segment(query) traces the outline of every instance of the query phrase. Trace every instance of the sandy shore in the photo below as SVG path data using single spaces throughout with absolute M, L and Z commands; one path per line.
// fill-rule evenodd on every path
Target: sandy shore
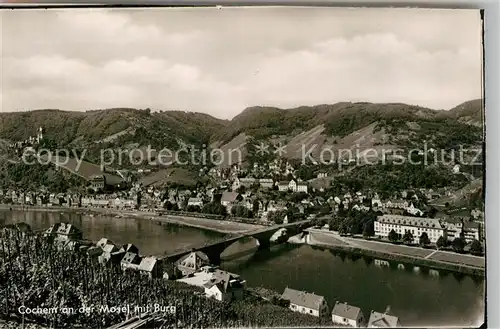
M 234 233 L 232 234 L 242 233 L 262 228 L 264 226 L 230 221 L 209 219 L 196 217 L 178 216 L 170 215 L 160 216 L 153 212 L 134 210 L 123 210 L 104 208 L 81 208 L 76 207 L 72 208 L 64 207 L 23 206 L 19 205 L 10 205 L 0 204 L 0 210 L 32 211 L 33 212 L 69 212 L 85 214 L 89 214 L 104 216 L 115 216 L 141 218 L 147 220 L 154 220 L 159 222 L 194 227 L 201 229 L 214 231 L 222 233 Z

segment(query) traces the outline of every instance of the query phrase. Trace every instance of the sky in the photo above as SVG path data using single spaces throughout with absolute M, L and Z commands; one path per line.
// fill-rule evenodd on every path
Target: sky
M 153 110 L 179 110 L 201 112 L 229 120 L 249 106 L 274 106 L 282 108 L 350 101 L 399 102 L 439 109 L 449 109 L 465 101 L 482 97 L 481 84 L 481 22 L 478 10 L 311 8 L 289 7 L 249 8 L 174 8 L 15 10 L 0 12 L 1 58 L 0 112 L 23 111 L 37 109 L 85 110 L 118 107 L 149 108 Z

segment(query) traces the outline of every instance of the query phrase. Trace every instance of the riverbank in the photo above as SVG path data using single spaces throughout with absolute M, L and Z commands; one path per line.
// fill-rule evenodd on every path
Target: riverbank
M 415 247 L 411 247 L 395 245 L 379 242 L 354 239 L 342 237 L 334 232 L 326 232 L 316 229 L 308 229 L 309 233 L 304 243 L 314 246 L 363 255 L 384 260 L 395 261 L 412 264 L 415 266 L 422 266 L 435 269 L 446 270 L 471 275 L 485 277 L 485 268 L 480 266 L 481 262 L 484 264 L 484 258 L 475 256 L 456 254 L 449 252 L 431 250 Z
M 35 212 L 65 212 L 92 215 L 109 216 L 125 218 L 130 217 L 156 221 L 160 224 L 163 223 L 187 226 L 226 234 L 239 234 L 265 227 L 261 225 L 259 225 L 222 220 L 210 219 L 195 217 L 168 215 L 160 216 L 154 212 L 135 210 L 124 210 L 105 208 L 93 208 L 71 207 L 73 208 L 53 206 L 48 207 L 40 206 L 10 205 L 0 204 L 0 210 L 30 211 Z

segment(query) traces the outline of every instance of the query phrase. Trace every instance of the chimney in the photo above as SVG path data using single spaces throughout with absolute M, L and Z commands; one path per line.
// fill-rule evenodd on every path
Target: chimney
M 389 313 L 391 309 L 390 305 L 389 304 L 386 308 L 385 312 L 384 313 L 384 314 L 388 314 Z

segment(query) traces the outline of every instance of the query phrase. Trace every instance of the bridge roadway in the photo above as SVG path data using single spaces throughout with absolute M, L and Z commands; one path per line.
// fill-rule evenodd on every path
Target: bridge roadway
M 207 255 L 211 264 L 220 264 L 222 252 L 236 241 L 245 237 L 252 237 L 256 239 L 258 243 L 259 249 L 268 249 L 270 246 L 270 238 L 279 230 L 285 228 L 294 228 L 301 230 L 306 228 L 310 222 L 310 220 L 304 220 L 296 222 L 276 225 L 246 232 L 235 235 L 225 239 L 224 240 L 206 244 L 202 246 L 191 248 L 187 248 L 183 250 L 162 256 L 164 257 L 161 258 L 170 262 L 174 262 L 193 251 L 201 251 Z

